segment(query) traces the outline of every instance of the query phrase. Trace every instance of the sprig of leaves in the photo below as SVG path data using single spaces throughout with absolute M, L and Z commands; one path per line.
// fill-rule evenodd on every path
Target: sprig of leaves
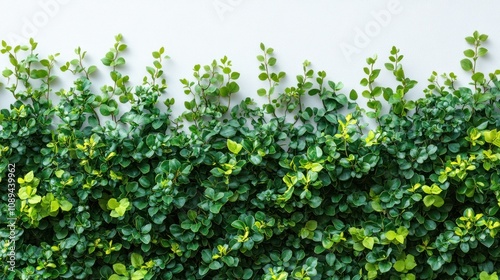
M 274 93 L 281 80 L 286 76 L 286 73 L 282 71 L 278 72 L 272 72 L 271 68 L 275 67 L 277 60 L 273 55 L 274 49 L 270 47 L 268 48 L 261 42 L 260 48 L 263 54 L 257 56 L 257 60 L 260 62 L 259 69 L 261 72 L 258 77 L 260 81 L 267 81 L 269 85 L 268 89 L 262 88 L 258 89 L 257 92 L 259 96 L 266 96 L 268 100 L 268 103 L 264 105 L 264 108 L 267 113 L 271 114 L 276 117 L 275 107 L 276 99 L 271 100 L 271 97 Z

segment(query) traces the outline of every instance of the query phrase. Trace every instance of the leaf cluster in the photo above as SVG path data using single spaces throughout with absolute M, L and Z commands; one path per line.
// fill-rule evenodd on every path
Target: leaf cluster
M 500 254 L 498 234 L 500 230 L 500 93 L 499 70 L 482 76 L 476 62 L 485 55 L 486 36 L 476 32 L 465 40 L 472 45 L 461 65 L 470 75 L 470 87 L 456 87 L 457 75 L 432 73 L 424 97 L 414 100 L 404 98 L 417 82 L 406 77 L 401 63 L 403 56 L 397 48 L 392 48 L 385 68 L 395 77 L 396 85 L 383 85 L 376 82 L 381 70 L 376 68 L 377 57 L 368 58 L 361 84 L 367 88 L 361 94 L 367 101 L 367 112 L 354 102 L 358 95 L 353 89 L 346 96 L 343 83 L 327 80 L 325 71 L 314 71 L 306 60 L 294 86 L 280 87 L 287 74 L 276 70 L 277 64 L 273 49 L 261 44 L 262 55 L 257 56 L 260 72 L 258 79 L 269 85 L 257 92 L 268 101 L 261 108 L 251 97 L 231 106 L 231 98 L 240 91 L 237 81 L 240 77 L 227 57 L 193 67 L 193 80 L 180 79 L 189 98 L 184 104 L 186 110 L 179 116 L 172 116 L 170 109 L 175 99 L 163 97 L 168 93 L 163 69 L 167 58 L 164 47 L 152 52 L 152 66 L 146 66 L 142 85 L 132 86 L 128 76 L 122 72 L 127 46 L 120 35 L 101 61 L 112 82 L 95 91 L 92 78 L 103 70 L 95 66 L 86 66 L 84 51 L 77 47 L 75 59 L 62 64 L 59 69 L 74 80 L 72 87 L 55 90 L 52 85 L 56 77 L 56 54 L 41 60 L 32 39 L 27 46 L 10 46 L 3 41 L 1 52 L 9 58 L 10 65 L 2 72 L 6 86 L 0 94 L 13 94 L 17 101 L 0 111 L 0 160 L 1 212 L 6 213 L 10 204 L 7 186 L 16 176 L 16 269 L 12 272 L 6 267 L 1 271 L 2 279 L 401 279 L 498 279 Z M 3 214 L 0 218 L 0 260 L 9 261 L 9 222 Z M 316 105 L 308 108 L 303 101 L 305 96 L 316 99 Z M 377 127 L 368 127 L 365 117 L 377 119 Z M 129 110 L 121 112 L 117 102 L 129 104 Z M 52 101 L 53 93 L 62 99 L 56 104 Z M 160 98 L 167 108 L 159 109 Z

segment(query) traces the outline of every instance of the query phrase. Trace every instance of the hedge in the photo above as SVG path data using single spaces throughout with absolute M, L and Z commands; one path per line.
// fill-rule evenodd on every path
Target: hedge
M 77 47 L 75 59 L 59 65 L 54 54 L 41 59 L 33 39 L 25 46 L 11 46 L 3 40 L 1 51 L 11 61 L 2 73 L 5 78 L 1 95 L 12 94 L 16 101 L 0 113 L 1 252 L 2 279 L 414 279 L 498 279 L 500 252 L 498 233 L 500 229 L 500 94 L 499 69 L 490 74 L 479 72 L 478 62 L 487 54 L 487 35 L 475 32 L 465 40 L 470 45 L 459 65 L 470 76 L 461 87 L 454 73 L 432 74 L 420 99 L 410 100 L 404 96 L 418 83 L 405 75 L 400 50 L 393 46 L 384 68 L 396 79 L 393 85 L 378 84 L 377 57 L 368 58 L 361 83 L 364 106 L 357 105 L 358 91 L 344 91 L 342 83 L 328 80 L 324 71 L 314 71 L 306 60 L 294 86 L 285 87 L 286 72 L 278 72 L 273 49 L 260 44 L 258 102 L 248 96 L 235 105 L 231 100 L 239 91 L 240 73 L 233 71 L 231 62 L 226 56 L 205 66 L 195 65 L 192 79 L 180 79 L 188 98 L 184 113 L 173 116 L 174 98 L 163 98 L 167 88 L 163 70 L 167 58 L 163 47 L 152 53 L 153 61 L 140 85 L 133 85 L 123 72 L 125 44 L 120 34 L 102 60 L 102 69 L 85 64 L 86 52 Z M 110 84 L 94 85 L 91 78 L 101 71 L 109 72 Z M 56 88 L 57 79 L 67 81 L 74 81 L 70 87 Z M 317 107 L 305 107 L 304 98 L 315 99 Z M 119 102 L 127 104 L 126 110 L 118 106 Z

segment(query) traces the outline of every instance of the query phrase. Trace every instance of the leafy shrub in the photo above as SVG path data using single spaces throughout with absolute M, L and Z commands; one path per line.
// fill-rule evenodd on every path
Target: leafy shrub
M 127 47 L 120 34 L 102 61 L 109 71 L 111 82 L 96 93 L 92 89 L 92 76 L 98 67 L 85 65 L 85 52 L 77 47 L 75 59 L 62 65 L 59 69 L 75 76 L 71 88 L 54 89 L 56 74 L 56 54 L 41 59 L 36 52 L 37 43 L 31 39 L 28 46 L 10 46 L 4 41 L 0 52 L 8 56 L 11 65 L 2 72 L 7 79 L 4 91 L 10 92 L 17 100 L 0 114 L 0 169 L 2 213 L 8 213 L 9 193 L 6 186 L 15 180 L 16 194 L 15 268 L 5 265 L 2 274 L 4 279 L 372 279 L 498 279 L 500 252 L 499 239 L 500 171 L 500 93 L 499 70 L 487 75 L 478 71 L 477 61 L 488 52 L 484 46 L 487 36 L 476 32 L 465 40 L 473 47 L 465 51 L 460 66 L 472 76 L 468 86 L 457 87 L 457 75 L 432 73 L 423 98 L 409 100 L 404 96 L 418 83 L 406 76 L 401 63 L 403 56 L 396 47 L 392 48 L 385 68 L 394 75 L 397 85 L 386 87 L 375 82 L 382 69 L 375 68 L 377 57 L 367 58 L 366 76 L 360 83 L 367 88 L 360 93 L 367 101 L 366 110 L 354 103 L 359 93 L 353 90 L 344 95 L 342 83 L 327 80 L 325 72 L 312 70 L 307 60 L 295 86 L 285 87 L 280 85 L 286 73 L 274 71 L 277 62 L 272 49 L 261 43 L 259 78 L 265 86 L 257 92 L 266 100 L 262 108 L 250 97 L 235 105 L 230 102 L 239 91 L 238 74 L 226 56 L 205 66 L 195 65 L 193 78 L 180 80 L 190 98 L 184 105 L 187 111 L 178 116 L 171 115 L 174 98 L 164 99 L 162 110 L 158 104 L 167 87 L 162 69 L 166 59 L 164 47 L 152 53 L 154 59 L 141 85 L 133 85 L 120 69 L 126 62 L 122 54 Z M 6 215 L 1 215 L 1 263 L 10 261 L 9 222 Z M 304 96 L 317 99 L 318 107 L 304 107 Z M 119 102 L 130 104 L 130 109 L 120 114 Z M 367 127 L 366 118 L 373 118 L 378 126 Z M 53 94 L 61 99 L 53 104 Z

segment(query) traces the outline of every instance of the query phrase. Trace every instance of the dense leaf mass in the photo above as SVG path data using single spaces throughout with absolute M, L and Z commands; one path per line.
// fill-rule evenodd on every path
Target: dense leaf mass
M 121 69 L 126 62 L 121 34 L 102 61 L 111 83 L 95 88 L 91 77 L 103 69 L 85 65 L 86 52 L 77 47 L 75 59 L 55 68 L 57 55 L 40 58 L 33 40 L 26 46 L 11 46 L 2 41 L 1 51 L 11 62 L 2 73 L 5 78 L 1 95 L 12 94 L 16 101 L 0 113 L 0 184 L 1 188 L 0 249 L 2 279 L 415 279 L 498 279 L 496 272 L 500 270 L 500 211 L 500 93 L 499 70 L 489 74 L 480 73 L 476 63 L 487 54 L 486 35 L 475 32 L 465 40 L 470 45 L 459 64 L 470 76 L 469 86 L 457 87 L 457 75 L 432 73 L 422 98 L 412 101 L 404 97 L 418 83 L 407 77 L 401 63 L 403 55 L 393 46 L 384 70 L 394 75 L 395 85 L 385 86 L 378 83 L 377 57 L 368 58 L 360 94 L 367 100 L 366 106 L 357 106 L 357 91 L 344 92 L 342 83 L 327 80 L 325 72 L 312 70 L 306 60 L 294 86 L 284 87 L 285 72 L 275 72 L 276 59 L 272 48 L 260 44 L 258 83 L 264 86 L 257 91 L 264 104 L 259 106 L 250 96 L 238 104 L 231 104 L 231 98 L 240 91 L 237 73 L 226 56 L 205 66 L 195 65 L 192 79 L 180 79 L 188 98 L 183 114 L 173 117 L 174 98 L 162 98 L 167 89 L 163 69 L 166 57 L 164 47 L 152 53 L 153 61 L 141 85 L 132 85 Z M 71 88 L 54 89 L 59 70 L 75 78 Z M 305 107 L 304 97 L 317 99 L 317 107 Z M 119 104 L 129 104 L 125 112 Z M 61 101 L 53 102 L 55 94 Z M 369 118 L 375 125 L 367 126 Z

